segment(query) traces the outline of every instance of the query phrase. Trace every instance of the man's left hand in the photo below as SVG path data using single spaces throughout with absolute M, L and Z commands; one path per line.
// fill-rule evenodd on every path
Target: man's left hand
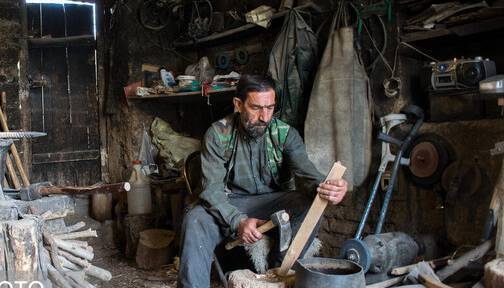
M 337 180 L 328 180 L 319 184 L 317 191 L 321 198 L 325 199 L 333 205 L 339 204 L 344 198 L 348 189 L 348 185 L 346 181 L 342 179 Z

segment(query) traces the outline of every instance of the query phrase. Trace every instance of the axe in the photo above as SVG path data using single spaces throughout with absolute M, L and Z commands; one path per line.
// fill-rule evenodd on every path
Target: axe
M 21 200 L 25 201 L 29 201 L 39 199 L 45 196 L 53 194 L 76 195 L 88 195 L 101 193 L 105 193 L 130 191 L 131 187 L 130 182 L 123 182 L 111 184 L 97 184 L 92 186 L 84 187 L 56 186 L 54 186 L 49 182 L 43 182 L 32 184 L 27 187 L 21 188 L 20 193 L 19 191 Z
M 270 220 L 257 228 L 258 232 L 264 233 L 274 228 L 274 227 L 278 227 L 279 231 L 279 250 L 282 251 L 286 250 L 289 246 L 291 239 L 292 233 L 288 214 L 285 210 L 281 210 L 274 213 L 270 216 Z M 230 250 L 242 243 L 242 239 L 238 239 L 233 241 L 226 244 L 225 247 L 228 250 Z

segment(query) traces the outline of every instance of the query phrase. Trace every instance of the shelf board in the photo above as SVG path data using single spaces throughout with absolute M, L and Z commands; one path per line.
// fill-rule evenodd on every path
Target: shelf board
M 206 97 L 202 95 L 201 91 L 195 91 L 193 92 L 185 92 L 166 94 L 159 94 L 147 96 L 141 96 L 127 97 L 128 102 L 129 101 L 141 101 L 145 100 L 166 99 L 173 99 L 182 100 L 187 97 L 192 98 L 191 96 L 197 96 Z M 229 87 L 231 88 L 226 88 L 215 90 L 211 90 L 207 93 L 210 95 L 219 94 L 224 94 L 236 91 L 236 87 Z
M 261 28 L 264 30 L 268 30 L 253 23 L 249 23 L 238 27 L 221 32 L 210 35 L 199 39 L 186 41 L 175 41 L 174 44 L 175 48 L 184 48 L 194 46 L 198 46 L 204 43 L 216 40 L 225 38 L 239 33 L 245 31 L 255 28 Z M 272 16 L 272 20 L 283 17 L 288 14 L 289 10 L 290 9 L 286 9 L 276 13 Z M 317 9 L 311 1 L 309 3 L 298 6 L 292 9 L 302 9 L 311 7 Z
M 94 35 L 80 35 L 78 36 L 61 37 L 49 38 L 28 38 L 28 42 L 31 48 L 43 48 L 55 47 L 78 46 L 92 46 L 96 45 L 96 41 Z
M 445 28 L 434 29 L 429 31 L 424 31 L 407 33 L 400 36 L 401 40 L 407 42 L 412 42 L 454 35 L 460 37 L 504 28 L 504 17 L 496 17 L 488 19 L 471 23 Z

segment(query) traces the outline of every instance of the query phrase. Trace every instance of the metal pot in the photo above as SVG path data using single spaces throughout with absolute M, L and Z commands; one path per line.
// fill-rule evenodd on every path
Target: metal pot
M 364 273 L 360 266 L 348 260 L 327 258 L 312 257 L 312 258 L 301 259 L 297 261 L 298 265 L 296 265 L 295 288 L 335 288 L 339 287 L 344 288 L 362 288 L 366 287 Z

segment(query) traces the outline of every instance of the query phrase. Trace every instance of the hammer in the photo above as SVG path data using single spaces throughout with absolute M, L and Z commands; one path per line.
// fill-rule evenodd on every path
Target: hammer
M 55 194 L 76 195 L 78 194 L 83 195 L 88 195 L 100 193 L 104 193 L 119 192 L 128 191 L 132 188 L 129 182 L 124 182 L 109 184 L 99 184 L 91 186 L 85 187 L 69 187 L 53 186 L 48 182 L 42 182 L 38 183 L 32 184 L 27 187 L 23 188 L 19 192 L 21 200 L 26 201 L 36 200 L 48 195 Z
M 288 213 L 284 210 L 279 210 L 281 211 L 276 212 L 270 216 L 271 220 L 268 221 L 256 229 L 261 233 L 265 233 L 275 227 L 279 227 L 279 247 L 280 251 L 285 251 L 289 246 L 292 234 Z M 243 242 L 240 238 L 226 244 L 225 247 L 228 250 L 230 250 L 241 244 Z

